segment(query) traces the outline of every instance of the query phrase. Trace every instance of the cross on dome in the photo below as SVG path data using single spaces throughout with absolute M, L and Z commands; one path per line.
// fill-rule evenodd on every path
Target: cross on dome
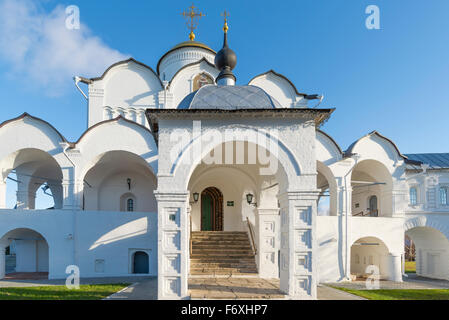
M 195 37 L 195 35 L 193 31 L 197 28 L 199 20 L 202 17 L 206 15 L 199 11 L 196 8 L 193 3 L 189 8 L 189 10 L 188 11 L 184 11 L 180 14 L 182 15 L 187 19 L 186 24 L 188 28 L 190 31 L 189 37 L 190 41 L 194 41 Z

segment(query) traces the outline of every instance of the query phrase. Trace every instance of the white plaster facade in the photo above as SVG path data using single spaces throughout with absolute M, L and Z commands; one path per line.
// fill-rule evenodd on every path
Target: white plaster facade
M 254 77 L 249 84 L 261 88 L 278 102 L 282 110 L 260 110 L 256 113 L 241 113 L 176 112 L 177 105 L 194 89 L 193 80 L 200 73 L 215 79 L 219 72 L 213 65 L 214 51 L 199 43 L 184 43 L 165 54 L 155 70 L 132 59 L 112 65 L 101 77 L 81 80 L 88 85 L 88 130 L 75 142 L 69 142 L 50 123 L 26 114 L 0 124 L 0 166 L 2 177 L 0 184 L 0 279 L 5 273 L 5 248 L 14 241 L 17 258 L 16 272 L 49 272 L 49 278 L 64 278 L 67 265 L 79 265 L 82 277 L 121 276 L 133 274 L 133 254 L 139 250 L 149 255 L 149 274 L 158 277 L 160 299 L 188 298 L 187 280 L 189 275 L 189 230 L 201 230 L 201 203 L 193 201 L 193 192 L 201 193 L 206 187 L 217 187 L 223 195 L 223 231 L 247 231 L 247 219 L 255 229 L 259 277 L 280 278 L 282 290 L 292 299 L 316 299 L 316 283 L 350 280 L 354 275 L 365 275 L 367 265 L 379 265 L 381 278 L 402 281 L 402 263 L 405 233 L 413 238 L 417 247 L 418 273 L 429 277 L 449 279 L 449 205 L 439 202 L 438 189 L 449 185 L 449 169 L 407 171 L 408 160 L 390 140 L 375 132 L 360 138 L 344 153 L 335 141 L 317 127 L 319 114 L 330 114 L 330 109 L 309 109 L 307 95 L 301 94 L 287 78 L 273 71 Z M 255 140 L 244 144 L 246 150 L 251 145 L 265 151 L 277 161 L 278 167 L 274 169 L 259 161 L 251 164 L 204 163 L 211 150 L 224 146 L 223 157 L 237 152 L 236 141 L 243 141 L 248 132 L 254 133 Z M 34 210 L 36 190 L 44 183 L 48 184 L 56 204 L 52 210 Z M 196 149 L 195 122 L 201 120 L 200 137 L 230 130 L 234 136 L 215 144 L 213 139 L 200 150 Z M 6 208 L 6 181 L 11 171 L 17 175 L 17 209 Z M 329 198 L 329 215 L 317 215 L 317 201 L 325 195 Z M 189 138 L 174 142 L 171 133 L 184 129 Z M 259 143 L 260 136 L 281 147 L 274 154 L 267 145 Z M 417 203 L 410 205 L 410 187 L 417 187 Z M 247 193 L 255 195 L 255 204 L 247 204 Z M 272 170 L 261 176 L 260 168 Z M 150 126 L 150 119 L 158 125 Z M 290 114 L 284 109 L 295 109 Z

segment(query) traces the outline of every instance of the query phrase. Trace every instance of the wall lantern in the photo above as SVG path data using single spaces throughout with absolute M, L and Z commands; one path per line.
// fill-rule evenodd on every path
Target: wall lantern
M 194 194 L 193 192 L 193 198 L 195 203 L 198 202 L 199 198 L 199 193 L 195 192 Z
M 246 198 L 249 205 L 254 205 L 256 208 L 257 204 L 257 203 L 254 202 L 253 204 L 253 201 L 254 195 L 250 193 L 248 193 L 247 195 L 246 193 Z
M 127 182 L 129 190 L 131 189 L 131 179 L 129 178 L 127 178 Z

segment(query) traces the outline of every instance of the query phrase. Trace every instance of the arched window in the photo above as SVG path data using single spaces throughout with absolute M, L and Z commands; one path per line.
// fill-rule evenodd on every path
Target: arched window
M 415 187 L 411 187 L 410 190 L 410 204 L 413 205 L 417 205 L 417 188 Z
M 129 192 L 124 194 L 120 197 L 120 211 L 125 212 L 133 212 L 137 210 L 136 198 L 134 194 Z
M 130 199 L 127 199 L 127 210 L 125 211 L 132 212 L 134 211 L 134 200 L 132 198 L 128 198 Z
M 448 193 L 449 187 L 443 186 L 445 187 L 440 187 L 440 204 L 443 205 L 449 205 Z

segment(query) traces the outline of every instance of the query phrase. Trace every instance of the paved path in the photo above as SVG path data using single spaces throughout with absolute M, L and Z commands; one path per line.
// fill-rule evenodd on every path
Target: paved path
M 157 300 L 157 276 L 152 278 L 141 281 L 135 283 L 104 299 L 105 300 Z
M 317 292 L 317 299 L 320 300 L 366 300 L 366 299 L 346 292 L 324 285 L 318 285 Z
M 12 280 L 2 279 L 0 282 L 0 288 L 13 287 L 29 287 L 44 286 L 65 285 L 65 279 L 55 280 L 44 279 L 36 280 Z M 152 279 L 154 277 L 145 277 L 116 277 L 94 278 L 83 278 L 80 280 L 80 284 L 103 284 L 126 283 L 132 283 L 141 282 Z
M 408 274 L 408 277 L 403 277 L 403 282 L 379 281 L 380 289 L 449 289 L 449 281 L 445 280 L 440 280 L 421 277 L 414 274 Z M 346 282 L 327 284 L 337 287 L 341 287 L 349 289 L 362 290 L 367 290 L 366 286 L 365 281 L 355 281 L 351 282 Z
M 209 277 L 205 278 L 189 278 L 189 289 L 192 299 L 284 299 L 284 294 L 279 289 L 279 279 L 272 279 L 268 280 L 255 277 L 230 277 L 224 278 L 220 277 Z

